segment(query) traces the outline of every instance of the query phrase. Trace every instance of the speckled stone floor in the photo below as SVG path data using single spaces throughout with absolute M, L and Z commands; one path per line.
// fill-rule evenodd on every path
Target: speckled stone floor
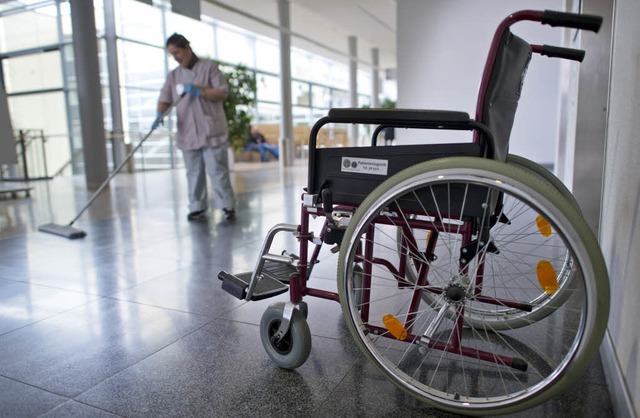
M 0 417 L 103 417 L 114 416 L 139 417 L 254 417 L 453 416 L 420 403 L 396 389 L 358 351 L 342 321 L 338 303 L 316 298 L 307 298 L 313 345 L 309 360 L 295 371 L 281 370 L 271 362 L 260 342 L 259 323 L 263 311 L 276 300 L 286 300 L 286 295 L 258 302 L 242 302 L 223 291 L 216 274 L 222 269 L 235 272 L 252 270 L 266 232 L 278 222 L 299 223 L 300 196 L 306 181 L 306 165 L 301 162 L 281 172 L 277 163 L 254 163 L 231 173 L 238 200 L 238 221 L 226 223 L 219 212 L 210 210 L 207 222 L 187 222 L 185 173 L 180 169 L 117 175 L 110 187 L 74 225 L 88 233 L 84 239 L 72 240 L 36 231 L 39 225 L 49 223 L 67 224 L 88 199 L 83 179 L 70 177 L 32 183 L 31 196 L 0 197 Z M 512 415 L 516 417 L 612 417 L 613 413 L 600 361 L 596 359 L 580 383 L 561 395 L 533 409 Z M 335 264 L 328 255 L 314 272 L 315 288 L 335 289 Z

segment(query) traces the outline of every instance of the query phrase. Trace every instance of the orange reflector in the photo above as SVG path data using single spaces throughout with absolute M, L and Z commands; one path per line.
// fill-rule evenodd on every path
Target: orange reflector
M 550 236 L 552 232 L 552 228 L 550 224 L 545 218 L 540 215 L 539 214 L 536 218 L 536 225 L 539 231 L 543 236 L 548 237 Z
M 396 338 L 399 340 L 404 340 L 407 338 L 408 334 L 402 323 L 394 316 L 391 314 L 385 314 L 382 319 L 383 322 L 388 331 Z
M 542 260 L 537 263 L 536 270 L 538 279 L 540 284 L 542 288 L 547 294 L 551 294 L 555 293 L 558 289 L 558 284 L 556 271 L 549 261 L 545 260 Z

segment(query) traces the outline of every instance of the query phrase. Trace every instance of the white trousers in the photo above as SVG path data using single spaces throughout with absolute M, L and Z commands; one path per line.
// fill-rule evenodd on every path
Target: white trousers
M 218 147 L 203 148 L 195 150 L 182 150 L 187 177 L 189 200 L 189 212 L 201 211 L 208 208 L 208 198 L 206 176 L 207 173 L 211 181 L 212 187 L 214 194 L 214 206 L 219 209 L 224 208 L 234 208 L 235 204 L 235 197 L 231 184 L 229 175 L 227 145 L 223 145 Z

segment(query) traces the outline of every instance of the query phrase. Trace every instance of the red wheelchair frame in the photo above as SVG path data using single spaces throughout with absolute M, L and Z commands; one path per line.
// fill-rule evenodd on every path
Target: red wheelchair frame
M 529 204 L 526 193 L 481 179 L 464 184 L 465 174 L 451 186 L 442 186 L 430 176 L 429 171 L 449 173 L 447 163 L 433 163 L 424 173 L 416 168 L 425 161 L 459 161 L 470 164 L 475 172 L 510 178 L 508 143 L 522 84 L 532 53 L 582 62 L 584 51 L 543 45 L 531 45 L 511 33 L 510 26 L 521 21 L 532 21 L 553 26 L 599 31 L 601 17 L 550 11 L 523 10 L 510 15 L 500 23 L 493 38 L 479 88 L 475 120 L 464 112 L 436 110 L 382 109 L 332 109 L 312 127 L 309 143 L 308 184 L 302 196 L 299 225 L 278 224 L 269 231 L 254 271 L 238 274 L 219 272 L 223 289 L 241 300 L 259 300 L 289 292 L 289 303 L 277 305 L 266 312 L 261 325 L 261 336 L 267 352 L 280 367 L 294 368 L 303 364 L 310 351 L 310 335 L 305 320 L 308 309 L 303 297 L 316 297 L 340 302 L 351 331 L 363 351 L 399 386 L 415 396 L 445 410 L 467 413 L 508 412 L 534 405 L 549 397 L 537 386 L 564 387 L 574 380 L 577 372 L 565 372 L 564 359 L 556 370 L 527 390 L 508 392 L 489 401 L 456 392 L 450 393 L 404 377 L 400 365 L 404 359 L 388 364 L 378 358 L 378 343 L 370 335 L 391 340 L 386 350 L 396 350 L 395 341 L 406 341 L 425 350 L 438 350 L 527 373 L 530 364 L 520 357 L 502 354 L 463 344 L 466 329 L 482 329 L 482 316 L 475 320 L 466 317 L 467 301 L 518 311 L 518 322 L 508 322 L 507 332 L 534 321 L 524 316 L 538 309 L 536 300 L 520 300 L 507 294 L 483 294 L 487 277 L 485 261 L 490 254 L 500 254 L 489 231 L 497 224 L 511 224 L 503 209 L 509 192 Z M 472 131 L 474 139 L 468 143 L 377 147 L 377 133 L 386 127 Z M 383 268 L 395 281 L 395 288 L 413 290 L 404 308 L 406 315 L 402 321 L 389 317 L 389 324 L 376 324 L 371 318 L 371 292 L 379 291 L 374 283 L 377 268 Z M 377 125 L 370 147 L 344 148 L 316 148 L 317 133 L 328 123 Z M 307 283 L 324 243 L 341 247 L 339 270 L 344 273 L 338 293 L 312 287 Z M 437 254 L 436 248 L 441 234 L 460 236 L 456 254 L 457 272 L 449 283 L 434 285 L 427 278 Z M 550 174 L 532 164 L 518 160 L 517 178 L 526 167 L 528 175 L 544 180 L 543 192 L 549 187 L 563 196 L 554 198 L 563 214 L 569 208 L 579 211 L 566 188 Z M 430 201 L 425 205 L 416 205 L 403 198 L 388 203 L 379 200 L 395 192 L 391 186 L 381 192 L 392 177 L 399 178 L 398 186 L 415 182 L 411 177 L 423 177 L 430 187 L 411 189 L 419 202 Z M 398 231 L 394 261 L 375 255 L 374 246 L 377 225 L 391 227 Z M 582 256 L 580 250 L 568 245 L 566 260 L 560 262 L 569 272 L 577 263 L 584 276 L 600 267 L 589 268 L 598 255 Z M 271 253 L 272 240 L 280 232 L 292 233 L 299 243 L 299 255 Z M 349 169 L 346 164 L 374 161 L 382 156 L 385 160 L 372 170 L 381 170 L 373 175 Z M 577 229 L 586 242 L 591 240 L 573 214 L 568 216 L 567 238 Z M 438 329 L 447 317 L 454 323 L 448 340 L 437 339 Z M 434 316 L 422 330 L 418 324 L 426 303 L 434 309 Z M 318 237 L 310 228 L 310 218 L 326 217 Z M 563 232 L 562 215 L 557 215 L 552 203 L 548 219 L 555 220 L 554 227 Z M 603 329 L 601 324 L 585 334 L 592 343 L 602 337 Z M 583 366 L 593 354 L 593 350 L 584 353 L 570 354 Z M 604 277 L 597 295 L 608 303 L 608 288 Z M 424 249 L 415 236 L 415 231 L 424 231 Z M 492 164 L 474 163 L 478 159 L 496 162 L 494 174 Z M 538 229 L 543 235 L 546 219 L 538 221 Z M 546 306 L 544 315 L 534 317 L 542 319 L 553 310 Z M 449 213 L 439 213 L 446 200 Z M 459 197 L 464 197 L 458 206 L 450 204 Z M 585 286 L 588 300 L 591 286 L 588 282 Z M 513 183 L 528 185 L 524 179 Z M 295 344 L 305 347 L 291 351 Z

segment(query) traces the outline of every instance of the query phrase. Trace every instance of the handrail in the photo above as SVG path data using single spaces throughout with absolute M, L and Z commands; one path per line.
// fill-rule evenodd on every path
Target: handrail
M 83 148 L 73 150 L 71 155 L 59 166 L 57 162 L 53 164 L 56 168 L 51 173 L 49 172 L 52 160 L 51 156 L 47 152 L 47 143 L 54 137 L 68 138 L 67 134 L 47 135 L 40 129 L 20 129 L 15 131 L 14 135 L 16 143 L 18 161 L 16 165 L 18 171 L 9 178 L 6 171 L 0 172 L 0 179 L 7 181 L 47 180 L 59 176 L 75 162 L 82 157 Z M 165 133 L 155 133 L 152 137 L 163 139 L 162 143 L 154 142 L 148 142 L 144 155 L 136 154 L 136 160 L 143 158 L 147 161 L 156 159 L 149 169 L 160 168 L 175 168 L 176 162 L 172 144 L 173 134 L 169 132 Z M 107 131 L 107 140 L 113 148 L 113 140 L 127 140 L 135 145 L 144 134 L 140 131 L 128 131 L 121 134 L 114 134 Z M 141 170 L 144 171 L 147 164 L 143 162 Z M 116 159 L 112 157 L 112 164 L 117 164 Z M 168 151 L 163 152 L 163 147 L 168 147 Z

